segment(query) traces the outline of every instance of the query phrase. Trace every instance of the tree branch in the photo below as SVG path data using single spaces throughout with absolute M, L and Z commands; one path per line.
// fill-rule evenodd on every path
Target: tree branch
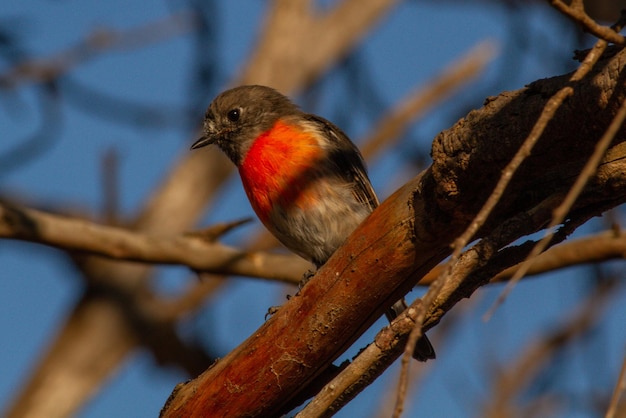
M 259 252 L 245 252 L 217 243 L 208 241 L 200 236 L 191 234 L 170 236 L 166 235 L 148 235 L 116 227 L 100 225 L 81 219 L 75 219 L 49 214 L 32 209 L 20 208 L 0 203 L 0 237 L 19 239 L 44 244 L 69 251 L 87 252 L 115 259 L 155 264 L 177 264 L 187 266 L 194 270 L 220 274 L 227 274 L 266 278 L 296 284 L 301 280 L 303 271 L 310 267 L 309 263 L 293 255 L 276 255 Z
M 498 305 L 502 303 L 515 284 L 522 278 L 532 263 L 534 258 L 545 250 L 552 238 L 554 227 L 562 223 L 570 211 L 575 201 L 579 197 L 588 181 L 595 172 L 606 152 L 620 130 L 626 117 L 626 99 L 621 104 L 615 116 L 595 146 L 593 152 L 577 176 L 576 180 L 567 193 L 563 200 L 555 209 L 544 236 L 535 246 L 526 259 L 516 272 L 490 310 L 487 314 L 487 318 Z M 578 69 L 571 78 L 572 83 L 579 83 L 596 64 L 608 46 L 606 41 L 600 39 L 589 52 Z M 566 87 L 557 92 L 551 99 L 556 99 L 570 87 Z M 615 26 L 617 30 L 621 29 L 625 19 L 621 19 Z M 545 115 L 545 111 L 541 116 Z
M 579 265 L 591 263 L 597 263 L 614 259 L 624 259 L 626 255 L 626 235 L 621 231 L 611 230 L 587 237 L 565 242 L 551 248 L 534 258 L 533 262 L 525 276 L 528 277 Z M 503 282 L 509 280 L 520 266 L 516 265 L 503 270 L 491 279 L 489 283 Z M 444 267 L 443 265 L 438 265 L 419 281 L 419 285 L 429 285 L 440 275 Z
M 583 2 L 581 1 L 574 1 L 569 6 L 561 0 L 548 0 L 552 6 L 575 22 L 581 25 L 585 30 L 598 38 L 615 44 L 622 45 L 626 44 L 626 39 L 618 33 L 609 27 L 600 25 L 585 12 Z
M 297 392 L 318 375 L 395 301 L 410 289 L 416 280 L 450 254 L 450 243 L 467 227 L 490 194 L 501 172 L 523 142 L 550 97 L 569 83 L 570 74 L 538 81 L 521 90 L 501 94 L 437 137 L 433 146 L 433 166 L 394 193 L 358 228 L 306 286 L 245 342 L 196 379 L 177 388 L 162 412 L 163 417 L 197 415 L 279 415 Z M 567 191 L 585 163 L 598 138 L 617 113 L 625 95 L 624 76 L 625 51 L 607 59 L 601 60 L 584 82 L 577 85 L 566 106 L 560 109 L 546 128 L 534 151 L 520 167 L 491 215 L 477 234 L 477 238 L 493 235 L 490 240 L 498 245 L 531 233 L 549 222 L 555 204 Z M 570 213 L 574 225 L 626 201 L 626 137 L 622 127 L 607 155 Z M 463 297 L 467 297 L 490 278 L 468 276 L 456 283 L 447 283 L 427 312 L 425 327 L 432 326 Z M 532 223 L 522 221 L 532 215 Z

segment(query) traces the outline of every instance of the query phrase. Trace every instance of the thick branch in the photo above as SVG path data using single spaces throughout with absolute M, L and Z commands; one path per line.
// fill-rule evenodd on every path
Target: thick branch
M 524 89 L 498 96 L 438 137 L 433 146 L 433 167 L 390 196 L 356 231 L 307 285 L 244 343 L 196 379 L 177 389 L 164 409 L 163 416 L 278 415 L 297 391 L 317 376 L 390 305 L 412 287 L 416 277 L 422 276 L 450 253 L 450 243 L 472 220 L 498 179 L 501 171 L 526 137 L 549 97 L 569 82 L 568 75 L 536 82 Z M 531 155 L 521 167 L 485 225 L 478 233 L 478 238 L 498 229 L 508 234 L 507 221 L 531 214 L 537 218 L 524 230 L 524 222 L 516 222 L 517 238 L 532 233 L 550 220 L 550 210 L 533 212 L 534 207 L 554 201 L 565 194 L 624 99 L 624 52 L 610 59 L 601 60 L 590 76 L 575 85 L 567 106 L 558 111 Z M 580 220 L 626 201 L 626 149 L 623 129 L 600 167 L 573 208 L 572 215 Z M 463 282 L 445 287 L 430 310 L 426 326 L 431 326 L 462 297 L 467 297 L 485 281 L 469 278 Z

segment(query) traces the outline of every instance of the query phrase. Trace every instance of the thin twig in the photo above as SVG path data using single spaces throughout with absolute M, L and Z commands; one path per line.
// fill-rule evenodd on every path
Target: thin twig
M 626 39 L 613 29 L 612 28 L 600 25 L 585 12 L 582 1 L 573 1 L 570 7 L 561 0 L 548 0 L 553 7 L 580 25 L 588 32 L 600 39 L 609 42 L 620 45 L 626 44 Z
M 555 210 L 550 224 L 546 229 L 546 234 L 536 245 L 523 263 L 517 270 L 493 305 L 485 315 L 485 319 L 490 318 L 494 311 L 504 301 L 515 285 L 529 269 L 533 262 L 534 257 L 542 253 L 554 235 L 553 228 L 562 223 L 578 197 L 582 192 L 589 179 L 593 176 L 607 150 L 626 118 L 626 101 L 623 101 L 617 113 L 605 133 L 596 145 L 594 152 L 585 165 L 561 204 Z M 579 81 L 586 75 L 600 58 L 608 45 L 605 40 L 600 39 L 589 52 L 578 69 L 572 77 L 571 81 Z M 620 20 L 613 26 L 612 30 L 619 31 L 626 22 L 626 15 L 622 14 Z
M 397 356 L 402 342 L 402 336 L 407 334 L 412 329 L 418 310 L 413 305 L 393 321 L 390 325 L 385 327 L 375 336 L 374 341 L 363 350 L 359 354 L 354 360 L 320 390 L 310 403 L 297 414 L 295 418 L 308 418 L 328 416 L 340 409 L 365 387 L 370 384 L 380 376 Z M 421 303 L 418 298 L 415 303 Z M 381 367 L 381 363 L 386 365 Z
M 591 263 L 598 263 L 604 261 L 616 259 L 624 259 L 626 252 L 626 236 L 622 231 L 608 230 L 597 234 L 562 243 L 538 255 L 525 275 L 525 278 L 570 267 Z M 520 266 L 516 265 L 508 268 L 499 273 L 491 279 L 490 283 L 504 282 L 510 280 Z M 421 279 L 418 285 L 428 286 L 441 274 L 446 265 L 440 264 Z
M 573 94 L 574 89 L 570 86 L 566 86 L 553 95 L 546 104 L 542 113 L 528 136 L 513 158 L 505 168 L 496 186 L 486 202 L 467 229 L 454 243 L 454 251 L 450 261 L 452 264 L 459 255 L 461 251 L 484 223 L 491 212 L 502 196 L 513 176 L 521 164 L 530 154 L 533 148 L 543 133 L 548 124 L 558 109 L 566 98 Z M 591 70 L 606 48 L 606 42 L 600 40 L 596 44 L 590 51 L 579 67 L 569 80 L 575 82 L 580 80 Z
M 555 209 L 552 220 L 547 228 L 544 236 L 536 245 L 523 263 L 517 270 L 493 305 L 485 315 L 486 319 L 490 318 L 496 308 L 504 301 L 515 285 L 525 274 L 533 263 L 535 257 L 542 253 L 554 235 L 554 228 L 563 222 L 576 200 L 583 190 L 588 181 L 595 172 L 612 141 L 626 119 L 626 99 L 619 110 L 606 132 L 597 144 L 595 150 L 561 204 Z
M 542 135 L 548 124 L 565 99 L 573 94 L 574 90 L 570 84 L 557 92 L 548 101 L 530 133 L 504 170 L 496 186 L 484 205 L 465 231 L 453 244 L 454 250 L 442 274 L 433 282 L 424 298 L 424 307 L 416 322 L 414 331 L 411 332 L 402 361 L 402 370 L 400 378 L 396 408 L 394 412 L 394 418 L 399 417 L 402 412 L 402 407 L 406 393 L 409 366 L 411 354 L 417 341 L 422 333 L 421 329 L 424 317 L 428 308 L 446 282 L 459 258 L 463 249 L 480 228 L 486 222 L 487 218 L 502 196 L 514 174 L 522 163 L 530 154 L 534 146 Z M 599 40 L 570 79 L 571 82 L 579 81 L 593 68 L 593 64 L 599 59 L 607 45 L 605 41 Z

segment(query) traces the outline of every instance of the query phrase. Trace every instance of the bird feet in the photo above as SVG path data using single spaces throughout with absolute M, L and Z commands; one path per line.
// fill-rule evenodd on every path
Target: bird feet
M 265 315 L 265 320 L 277 313 L 278 311 L 282 306 L 283 305 L 276 305 L 274 306 L 270 306 L 267 311 Z M 290 300 L 292 296 L 290 295 L 286 295 L 286 299 L 289 300 Z
M 303 275 L 303 277 L 298 285 L 298 293 L 315 274 L 315 271 L 311 270 L 307 270 Z M 281 307 L 281 305 L 277 305 L 269 307 L 267 312 L 265 315 L 265 320 L 274 315 Z M 291 299 L 292 295 L 286 295 L 287 300 Z
M 303 278 L 301 280 L 298 285 L 299 290 L 301 290 L 315 274 L 315 271 L 314 271 L 310 269 L 303 274 Z

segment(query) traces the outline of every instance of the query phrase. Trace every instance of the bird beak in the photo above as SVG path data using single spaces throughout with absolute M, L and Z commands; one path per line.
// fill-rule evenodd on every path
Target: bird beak
M 196 149 L 210 145 L 214 143 L 217 137 L 213 136 L 204 136 L 200 138 L 191 146 L 190 150 Z

